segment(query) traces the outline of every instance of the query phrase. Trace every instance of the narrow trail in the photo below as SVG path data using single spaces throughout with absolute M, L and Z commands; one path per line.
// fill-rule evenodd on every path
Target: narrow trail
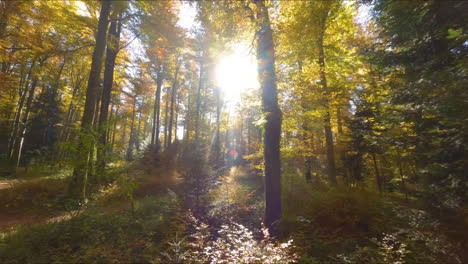
M 221 176 L 215 178 L 210 185 L 206 194 L 206 214 L 203 219 L 193 219 L 187 232 L 193 244 L 192 252 L 196 257 L 196 263 L 200 258 L 206 260 L 202 263 L 263 263 L 267 264 L 288 263 L 295 263 L 297 256 L 293 250 L 292 240 L 282 242 L 270 236 L 267 229 L 261 227 L 263 206 L 261 202 L 261 178 L 257 176 L 250 170 L 243 166 L 234 166 Z
M 10 180 L 6 180 L 0 181 L 0 190 L 5 189 L 11 188 L 13 185 L 20 182 L 20 180 L 16 179 L 12 179 Z
M 261 186 L 258 181 L 258 177 L 253 175 L 246 167 L 240 166 L 233 166 L 226 170 L 221 175 L 212 177 L 209 182 L 209 186 L 205 195 L 207 198 L 204 202 L 200 203 L 200 208 L 192 208 L 197 213 L 194 216 L 211 227 L 212 233 L 216 233 L 222 225 L 236 224 L 240 224 L 256 232 L 261 230 L 261 217 L 262 208 L 259 207 L 258 200 L 262 198 L 260 194 L 262 193 Z
M 65 212 L 55 213 L 48 215 L 13 215 L 5 217 L 0 217 L 0 231 L 6 231 L 10 229 L 14 229 L 17 226 L 27 226 L 42 223 L 49 223 L 65 221 L 70 219 L 74 216 L 79 214 L 78 210 L 71 212 Z

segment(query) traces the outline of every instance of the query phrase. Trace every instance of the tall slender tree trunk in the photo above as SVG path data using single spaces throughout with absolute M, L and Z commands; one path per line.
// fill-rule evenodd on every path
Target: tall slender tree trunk
M 323 40 L 325 28 L 325 21 L 323 21 L 322 30 L 319 36 L 318 43 L 318 48 L 319 52 L 318 61 L 319 65 L 320 79 L 325 95 L 325 109 L 326 109 L 324 121 L 324 125 L 326 145 L 327 168 L 327 172 L 330 183 L 335 186 L 337 185 L 336 172 L 335 157 L 333 141 L 333 135 L 331 126 L 330 105 L 330 101 L 331 93 L 327 84 L 324 49 L 323 44 L 324 46 Z
M 109 140 L 111 139 L 112 129 L 112 124 L 113 126 L 112 120 L 114 120 L 114 118 L 115 112 L 113 103 L 111 102 L 109 106 L 109 116 L 107 119 L 107 126 L 105 130 L 106 134 L 106 153 L 109 152 L 110 147 L 109 146 Z M 110 100 L 112 100 L 111 98 Z
M 265 211 L 264 220 L 266 227 L 271 229 L 274 223 L 281 219 L 282 215 L 281 190 L 281 172 L 280 149 L 282 114 L 278 104 L 275 67 L 275 55 L 272 30 L 269 17 L 268 10 L 265 4 L 264 0 L 254 0 L 257 7 L 257 15 L 256 19 L 258 24 L 257 49 L 258 77 L 259 76 L 262 93 L 262 101 L 263 113 L 266 119 L 264 133 L 264 152 L 265 174 Z
M 133 99 L 132 116 L 130 131 L 130 136 L 126 155 L 126 159 L 130 161 L 131 160 L 133 159 L 133 153 L 135 142 L 135 138 L 136 134 L 135 131 L 135 127 L 136 107 L 136 102 L 137 96 L 135 95 Z
M 164 143 L 163 145 L 165 150 L 167 149 L 168 145 L 168 126 L 169 120 L 168 121 L 169 108 L 169 104 L 170 98 L 169 94 L 170 94 L 169 86 L 166 91 L 165 106 L 164 126 Z
M 376 180 L 376 182 L 378 189 L 379 193 L 382 193 L 382 183 L 380 174 L 377 161 L 376 154 L 374 152 L 370 155 L 372 155 L 372 157 L 374 168 Z
M 125 141 L 127 136 L 127 118 L 126 116 L 123 120 L 124 125 L 123 123 L 122 134 L 120 139 L 120 143 L 123 147 L 125 145 Z
M 181 94 L 179 93 L 177 94 L 175 110 L 174 125 L 174 140 L 178 140 L 178 121 L 180 109 L 180 104 L 179 106 Z
M 74 103 L 76 95 L 81 85 L 81 80 L 73 84 L 73 87 L 71 99 L 68 107 L 65 124 L 59 135 L 59 141 L 63 142 L 67 142 L 68 140 L 68 136 L 70 132 L 68 132 L 72 129 L 70 128 L 73 123 L 74 119 L 75 109 Z M 62 146 L 59 150 L 58 160 L 59 159 L 58 165 L 60 165 L 60 160 L 64 158 L 65 157 L 64 153 L 64 149 Z
M 91 158 L 90 154 L 94 139 L 93 136 L 93 125 L 100 79 L 103 55 L 105 50 L 108 21 L 111 5 L 110 0 L 102 0 L 101 8 L 96 37 L 96 41 L 91 64 L 91 69 L 88 81 L 84 111 L 82 119 L 79 140 L 77 162 L 73 172 L 69 187 L 69 192 L 71 196 L 79 199 L 86 200 L 86 188 L 88 173 L 88 165 Z
M 14 141 L 12 158 L 14 162 L 15 168 L 19 167 L 25 137 L 27 128 L 27 124 L 29 119 L 29 115 L 31 110 L 32 102 L 34 98 L 35 89 L 36 89 L 38 81 L 38 76 L 34 76 L 30 87 L 27 91 L 27 101 L 25 105 L 25 113 L 20 122 L 18 129 L 17 134 Z M 42 68 L 44 64 L 49 57 L 45 56 L 40 59 L 39 67 Z M 60 77 L 63 68 L 63 64 L 57 76 L 55 84 L 58 84 L 58 80 Z
M 117 131 L 117 119 L 119 112 L 120 105 L 117 105 L 117 107 L 115 111 L 114 118 L 112 121 L 113 126 L 112 133 L 112 138 L 111 143 L 109 148 L 109 152 L 112 153 L 114 152 L 114 148 L 116 135 Z
M 18 137 L 16 141 L 13 152 L 13 158 L 16 169 L 19 166 L 21 158 L 21 154 L 23 146 L 25 134 L 26 134 L 27 125 L 28 121 L 35 90 L 37 85 L 38 79 L 37 77 L 34 77 L 30 88 L 28 94 L 28 98 L 27 100 L 25 113 L 22 119 L 20 127 L 18 133 Z
M 176 103 L 176 99 L 178 86 L 178 77 L 179 69 L 180 65 L 177 65 L 175 71 L 173 83 L 171 91 L 171 98 L 170 113 L 168 131 L 168 136 L 167 147 L 170 147 L 172 143 L 172 132 L 173 126 L 174 112 L 174 108 Z
M 18 106 L 16 111 L 14 120 L 13 122 L 9 140 L 8 143 L 8 152 L 7 154 L 10 159 L 13 155 L 14 147 L 16 144 L 17 137 L 21 119 L 23 108 L 27 98 L 29 90 L 30 90 L 29 83 L 32 77 L 32 74 L 33 70 L 36 60 L 36 58 L 34 58 L 29 69 L 25 83 L 25 85 L 23 89 L 18 102 Z
M 215 87 L 216 105 L 216 125 L 215 136 L 213 144 L 213 160 L 216 166 L 220 165 L 221 144 L 220 139 L 220 131 L 221 111 L 221 92 L 219 87 Z
M 204 60 L 203 55 L 202 53 L 200 60 L 199 79 L 199 83 L 197 91 L 196 103 L 195 122 L 195 135 L 194 137 L 195 143 L 198 143 L 199 137 L 199 131 L 201 111 L 201 95 L 203 83 L 204 65 Z
M 142 137 L 145 141 L 147 139 L 148 133 L 148 123 L 147 121 L 149 120 L 145 119 L 143 122 L 143 130 Z
M 106 166 L 107 158 L 106 159 L 108 142 L 107 131 L 109 130 L 108 123 L 108 114 L 114 75 L 115 62 L 119 49 L 121 25 L 120 20 L 115 20 L 111 22 L 109 30 L 108 43 L 106 53 L 105 68 L 104 73 L 103 88 L 101 100 L 99 120 L 99 142 L 97 150 L 98 167 L 98 171 L 102 172 Z
M 140 151 L 141 145 L 141 125 L 143 118 L 143 108 L 145 100 L 145 97 L 143 97 L 143 99 L 139 108 L 138 109 L 138 124 L 136 132 L 135 142 L 136 150 L 139 151 Z
M 155 94 L 154 103 L 153 122 L 152 135 L 152 139 L 151 143 L 154 148 L 155 153 L 159 152 L 160 146 L 160 138 L 159 140 L 160 134 L 160 114 L 161 96 L 161 92 L 163 79 L 161 75 L 162 75 L 162 68 L 160 65 L 158 71 L 157 75 L 156 84 L 157 85 Z
M 341 160 L 341 171 L 342 171 L 345 184 L 348 185 L 349 183 L 349 177 L 347 168 L 346 163 L 346 154 L 345 150 L 343 146 L 344 142 L 343 140 L 344 136 L 342 121 L 342 115 L 341 110 L 338 106 L 337 113 L 337 123 L 339 140 L 341 148 L 339 148 L 339 153 L 338 151 L 340 162 Z
M 405 195 L 405 201 L 408 202 L 408 191 L 406 186 L 405 175 L 404 177 L 402 162 L 400 153 L 398 153 L 398 159 L 397 157 L 398 164 L 398 168 L 400 176 L 401 181 L 401 185 L 404 193 Z
M 303 144 L 311 149 L 313 148 L 313 136 L 309 138 L 310 128 L 305 114 L 310 108 L 307 99 L 307 91 L 301 93 L 301 104 L 303 112 L 302 123 L 302 127 L 303 131 L 302 138 Z M 311 150 L 307 151 L 307 149 L 304 154 L 304 174 L 306 182 L 312 182 L 312 157 L 310 153 Z M 299 67 L 299 71 L 302 75 L 303 71 L 303 59 L 298 60 Z M 306 85 L 305 83 L 302 85 Z
M 184 134 L 183 139 L 185 143 L 186 146 L 189 141 L 190 141 L 190 131 L 191 125 L 190 127 L 191 117 L 191 110 L 190 112 L 191 106 L 191 99 L 190 92 L 187 97 L 187 109 L 185 113 L 184 128 Z

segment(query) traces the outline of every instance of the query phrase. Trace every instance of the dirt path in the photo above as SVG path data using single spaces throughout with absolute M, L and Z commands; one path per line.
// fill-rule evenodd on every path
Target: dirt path
M 16 215 L 4 216 L 0 218 L 0 231 L 8 230 L 20 225 L 22 226 L 26 225 L 30 225 L 38 223 L 54 222 L 61 221 L 68 219 L 72 216 L 68 213 L 57 213 L 59 214 L 45 215 Z
M 0 190 L 9 188 L 13 185 L 19 182 L 20 182 L 20 181 L 16 179 L 11 179 L 13 180 L 6 180 L 0 181 Z

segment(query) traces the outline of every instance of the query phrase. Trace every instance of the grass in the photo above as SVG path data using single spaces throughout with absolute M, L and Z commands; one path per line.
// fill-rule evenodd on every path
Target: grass
M 178 219 L 179 204 L 177 198 L 167 193 L 158 197 L 150 197 L 139 200 L 134 211 L 124 208 L 117 211 L 107 212 L 100 207 L 90 208 L 78 216 L 67 220 L 54 223 L 43 223 L 2 234 L 0 241 L 0 263 L 88 263 L 111 262 L 128 263 L 132 262 L 143 263 L 157 262 L 160 254 L 173 234 L 184 226 Z
M 108 262 L 131 263 L 165 263 L 164 253 L 170 250 L 169 242 L 174 240 L 175 234 L 187 235 L 187 225 L 182 200 L 180 175 L 172 170 L 148 167 L 141 163 L 114 165 L 108 174 L 117 181 L 94 191 L 86 208 L 80 213 L 69 212 L 69 217 L 60 217 L 57 222 L 42 222 L 29 226 L 17 226 L 0 234 L 0 263 L 95 263 Z M 393 263 L 452 263 L 453 246 L 438 232 L 440 224 L 421 209 L 409 207 L 398 194 L 382 195 L 366 189 L 348 188 L 329 188 L 325 185 L 309 184 L 285 176 L 288 183 L 283 191 L 283 219 L 280 225 L 284 240 L 293 238 L 297 255 L 303 256 L 298 263 L 364 263 L 368 264 Z M 262 179 L 244 168 L 233 168 L 228 175 L 220 177 L 205 196 L 208 224 L 215 229 L 233 220 L 253 230 L 258 229 L 262 214 L 263 202 Z M 10 206 L 0 207 L 0 214 L 16 212 L 31 217 L 41 213 L 66 212 L 65 190 L 68 182 L 66 177 L 53 174 L 17 183 L 11 188 L 0 191 L 0 198 Z
M 27 212 L 42 213 L 46 213 L 52 210 L 63 209 L 64 205 L 61 200 L 65 195 L 68 183 L 66 179 L 60 178 L 39 178 L 15 183 L 9 188 L 0 190 L 0 200 L 4 202 L 0 206 L 0 214 L 14 214 Z
M 8 189 L 0 190 L 0 200 L 8 202 L 0 206 L 0 215 L 28 219 L 28 225 L 22 225 L 21 221 L 0 233 L 0 263 L 89 263 L 112 262 L 127 263 L 131 262 L 144 263 L 161 263 L 161 253 L 168 246 L 167 241 L 171 240 L 176 232 L 183 232 L 185 225 L 181 217 L 181 203 L 175 193 L 166 189 L 174 185 L 178 176 L 176 172 L 153 169 L 149 172 L 147 167 L 137 162 L 130 164 L 112 164 L 104 177 L 108 179 L 115 179 L 114 183 L 102 186 L 91 193 L 89 203 L 79 211 L 69 206 L 66 194 L 69 173 L 62 171 L 46 175 L 39 171 L 36 177 L 30 177 L 26 180 L 16 183 Z M 54 221 L 45 221 L 57 216 Z
M 428 212 L 416 207 L 417 201 L 410 196 L 407 203 L 402 194 L 395 193 L 380 195 L 375 191 L 364 188 L 330 188 L 317 184 L 308 184 L 303 181 L 293 179 L 283 192 L 283 219 L 281 225 L 283 234 L 292 236 L 297 247 L 298 254 L 302 256 L 300 263 L 364 263 L 368 264 L 395 263 L 417 264 L 422 263 L 458 263 L 456 259 L 462 250 L 450 243 L 450 239 L 442 231 L 441 223 Z

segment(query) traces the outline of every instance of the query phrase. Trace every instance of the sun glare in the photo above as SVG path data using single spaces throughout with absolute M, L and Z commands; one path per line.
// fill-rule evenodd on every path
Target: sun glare
M 220 59 L 216 67 L 216 77 L 218 86 L 221 88 L 224 94 L 225 100 L 232 102 L 239 102 L 241 93 L 250 88 L 258 88 L 259 86 L 257 78 L 257 65 L 254 57 L 245 46 L 237 45 L 232 53 Z

